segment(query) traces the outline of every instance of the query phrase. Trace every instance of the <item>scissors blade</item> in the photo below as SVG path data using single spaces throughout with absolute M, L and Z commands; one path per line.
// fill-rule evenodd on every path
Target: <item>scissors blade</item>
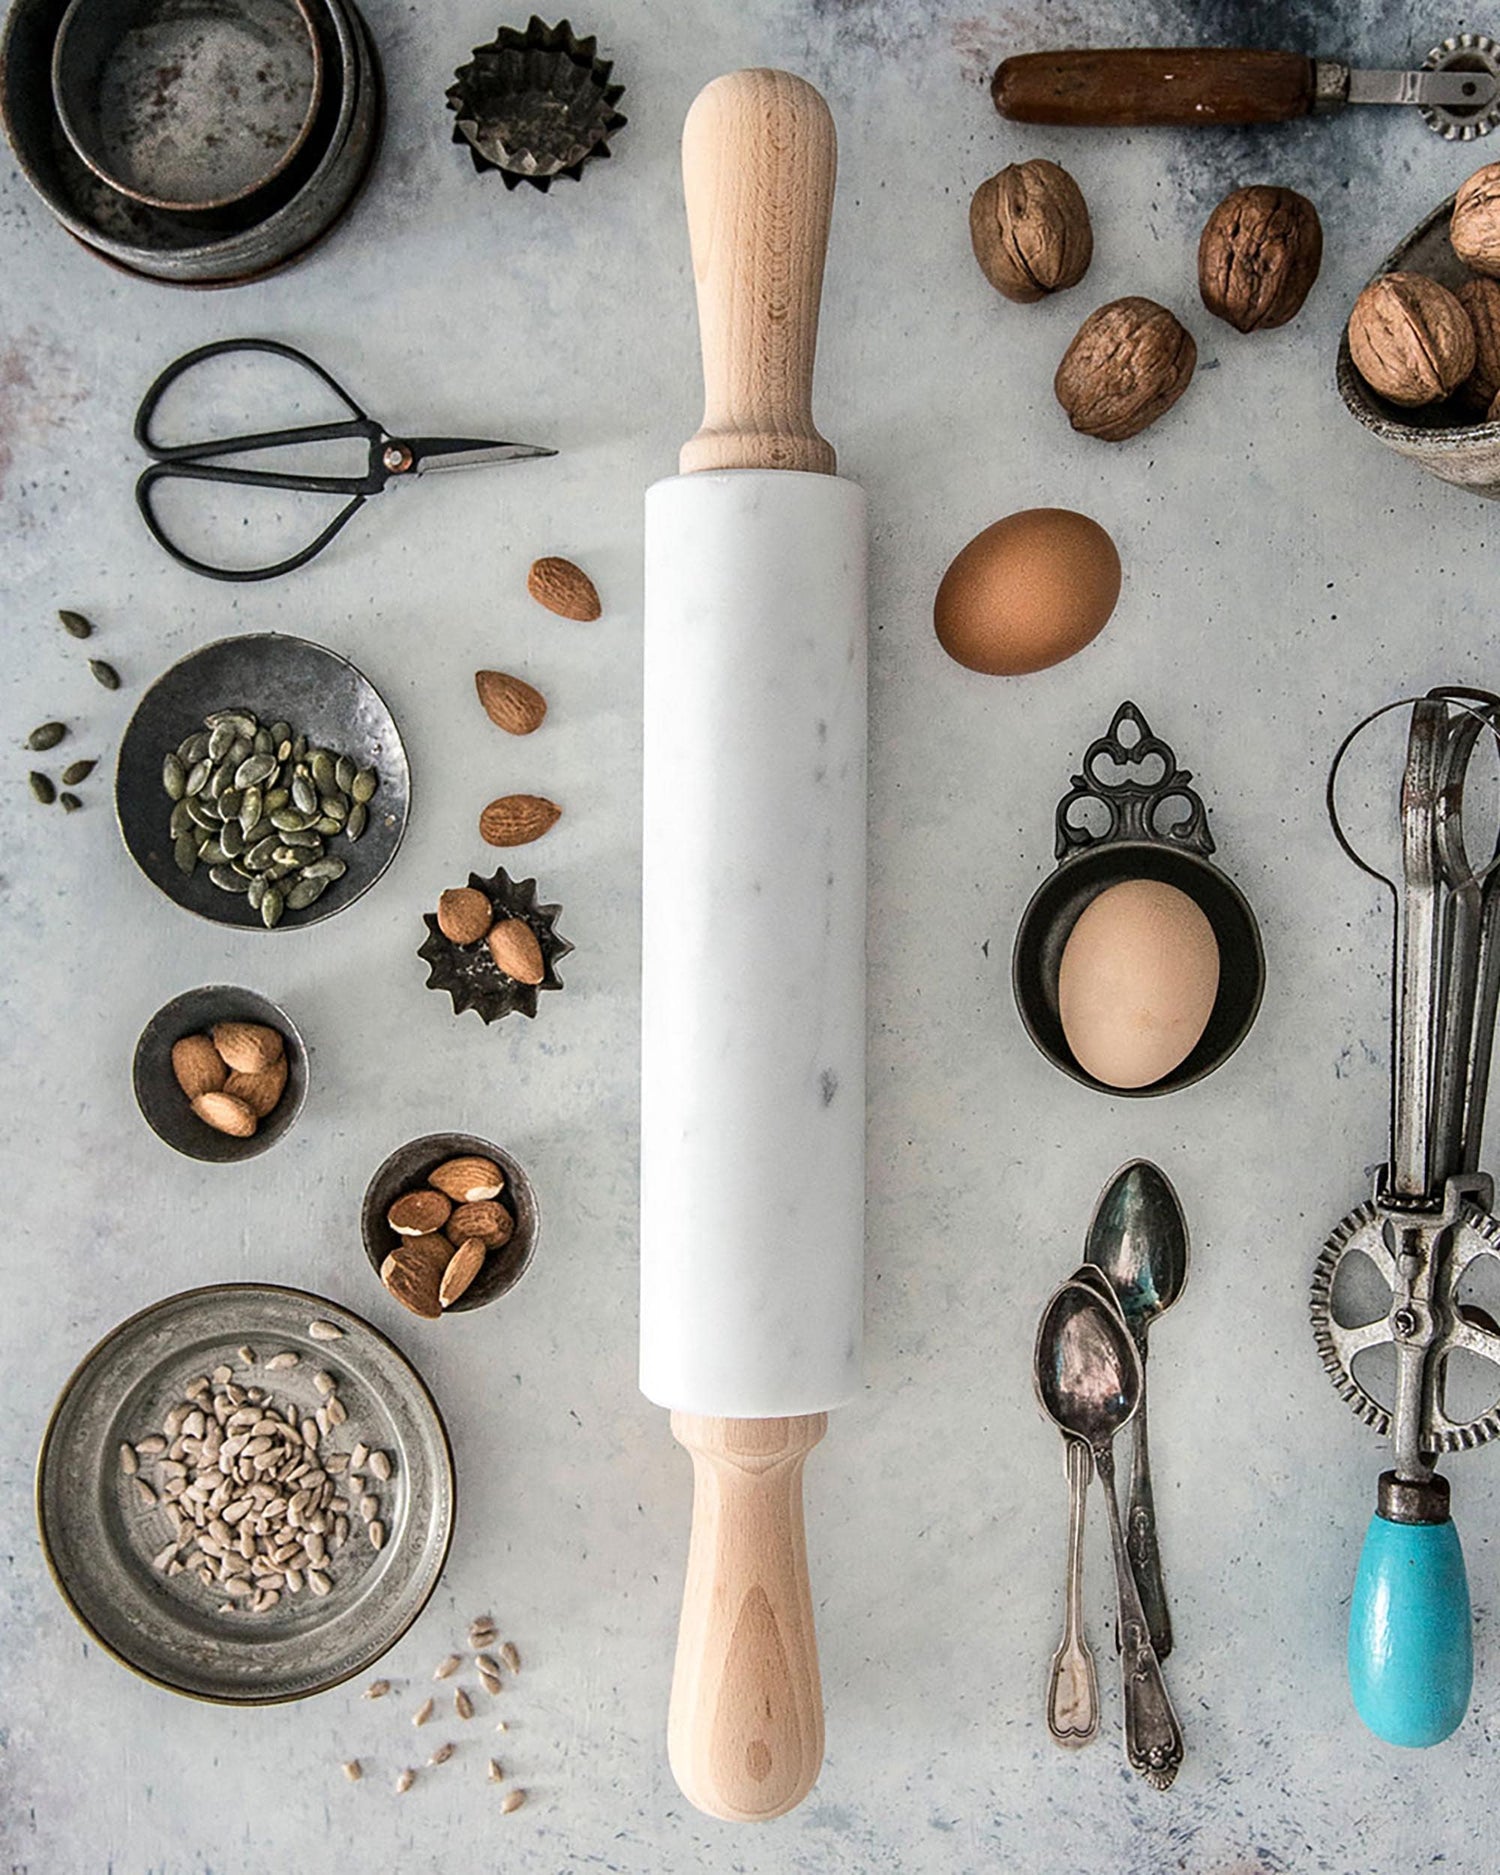
M 551 448 L 520 443 L 468 438 L 411 438 L 404 443 L 412 458 L 409 473 L 420 475 L 429 472 L 549 457 L 558 453 Z

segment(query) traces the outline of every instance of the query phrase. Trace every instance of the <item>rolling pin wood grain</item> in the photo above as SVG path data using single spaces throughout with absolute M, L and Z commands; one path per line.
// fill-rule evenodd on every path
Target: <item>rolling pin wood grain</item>
M 1006 58 L 997 69 L 990 89 L 998 113 L 1014 121 L 1074 127 L 1274 123 L 1309 115 L 1315 105 L 1315 61 L 1292 52 L 1229 48 L 1067 49 Z
M 668 1727 L 669 1760 L 685 1796 L 708 1814 L 742 1822 L 780 1816 L 804 1797 L 822 1765 L 823 1713 L 801 1498 L 802 1465 L 835 1408 L 858 1389 L 863 1281 L 866 628 L 864 501 L 812 421 L 812 371 L 836 158 L 833 122 L 819 93 L 785 72 L 745 71 L 714 81 L 693 104 L 683 135 L 684 180 L 704 367 L 704 423 L 680 453 L 681 473 L 648 491 L 646 541 L 641 1180 L 641 1389 L 664 1407 L 694 1466 L 693 1519 Z

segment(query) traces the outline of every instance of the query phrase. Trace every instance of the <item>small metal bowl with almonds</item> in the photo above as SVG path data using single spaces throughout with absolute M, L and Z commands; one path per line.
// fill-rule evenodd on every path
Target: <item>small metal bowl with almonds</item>
M 286 1135 L 300 1113 L 309 1087 L 307 1049 L 297 1027 L 279 1006 L 255 992 L 226 985 L 211 985 L 185 991 L 158 1010 L 140 1034 L 133 1062 L 133 1087 L 141 1115 L 164 1142 L 183 1154 L 209 1163 L 233 1163 L 262 1154 Z
M 388 1291 L 411 1313 L 430 1320 L 483 1307 L 512 1289 L 531 1261 L 539 1232 L 539 1211 L 529 1177 L 511 1156 L 481 1137 L 451 1132 L 424 1136 L 398 1149 L 378 1168 L 363 1198 L 361 1225 L 366 1256 Z

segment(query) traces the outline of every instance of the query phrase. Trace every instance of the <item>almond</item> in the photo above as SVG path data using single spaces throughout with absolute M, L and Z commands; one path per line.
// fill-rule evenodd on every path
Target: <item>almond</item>
M 454 1208 L 445 1228 L 449 1243 L 456 1248 L 473 1238 L 489 1248 L 499 1247 L 509 1241 L 514 1229 L 514 1221 L 509 1211 L 496 1200 L 468 1203 Z
M 415 1238 L 441 1231 L 453 1208 L 451 1201 L 443 1194 L 433 1189 L 418 1189 L 402 1196 L 393 1203 L 387 1213 L 387 1221 L 390 1227 L 403 1237 Z
M 486 940 L 492 958 L 500 972 L 520 983 L 533 986 L 542 983 L 546 969 L 536 934 L 524 919 L 513 918 L 496 923 L 489 932 Z
M 440 896 L 436 915 L 440 931 L 450 942 L 462 946 L 478 943 L 485 937 L 493 922 L 493 911 L 489 898 L 482 892 L 472 887 L 447 889 Z
M 249 1138 L 257 1131 L 258 1121 L 256 1114 L 245 1101 L 223 1091 L 207 1091 L 194 1098 L 191 1104 L 195 1114 L 209 1126 L 222 1133 L 239 1138 Z
M 191 1034 L 183 1037 L 172 1046 L 171 1057 L 173 1072 L 184 1095 L 191 1101 L 203 1093 L 221 1091 L 225 1086 L 228 1070 L 209 1036 L 205 1034 Z
M 498 1165 L 485 1158 L 469 1156 L 447 1161 L 431 1172 L 428 1183 L 461 1205 L 496 1198 L 504 1185 L 504 1177 Z
M 477 1275 L 485 1259 L 487 1247 L 479 1238 L 465 1240 L 454 1253 L 445 1268 L 439 1288 L 440 1307 L 448 1308 L 466 1292 Z
M 596 588 L 587 575 L 573 563 L 563 558 L 548 556 L 534 562 L 527 575 L 527 588 L 533 598 L 554 614 L 581 622 L 591 622 L 601 617 L 601 606 Z
M 384 1259 L 380 1278 L 390 1293 L 411 1312 L 428 1319 L 438 1319 L 442 1312 L 439 1290 L 443 1275 L 453 1254 L 453 1248 L 444 1237 L 428 1235 L 405 1240 Z
M 546 714 L 547 704 L 541 693 L 531 685 L 512 675 L 487 670 L 476 673 L 475 682 L 479 699 L 488 716 L 498 727 L 514 735 L 529 735 L 538 728 Z
M 479 825 L 481 836 L 490 845 L 504 847 L 524 845 L 544 835 L 560 817 L 562 809 L 545 798 L 526 794 L 517 794 L 494 800 L 482 811 Z
M 284 1056 L 268 1067 L 253 1073 L 233 1072 L 223 1088 L 226 1093 L 244 1102 L 258 1118 L 266 1118 L 277 1106 L 285 1089 L 288 1075 L 287 1063 Z
M 246 1073 L 257 1073 L 267 1068 L 284 1056 L 284 1043 L 279 1033 L 268 1026 L 243 1022 L 225 1022 L 215 1025 L 212 1031 L 213 1044 L 230 1070 Z

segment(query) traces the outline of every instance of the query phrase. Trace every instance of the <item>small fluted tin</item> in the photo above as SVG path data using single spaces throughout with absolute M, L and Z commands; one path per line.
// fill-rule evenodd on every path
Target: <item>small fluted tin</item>
M 1057 867 L 1038 887 L 1020 920 L 1012 956 L 1012 984 L 1018 1011 L 1033 1042 L 1058 1068 L 1083 1084 L 1123 1098 L 1151 1097 L 1184 1088 L 1217 1069 L 1239 1047 L 1253 1024 L 1264 991 L 1265 961 L 1257 920 L 1242 891 L 1207 857 L 1215 850 L 1205 807 L 1169 745 L 1153 735 L 1143 713 L 1129 700 L 1116 710 L 1107 733 L 1093 742 L 1055 813 Z M 1189 1055 L 1166 1076 L 1143 1087 L 1112 1087 L 1090 1075 L 1074 1057 L 1062 1029 L 1058 986 L 1062 956 L 1073 929 L 1087 905 L 1111 886 L 1142 879 L 1170 884 L 1190 897 L 1208 919 L 1218 948 L 1220 972 L 1216 998 L 1204 1031 Z M 1106 823 L 1099 832 L 1086 826 L 1079 810 L 1089 802 Z
M 484 940 L 468 945 L 458 945 L 444 935 L 434 914 L 423 915 L 429 934 L 416 954 L 431 965 L 426 987 L 450 995 L 455 1016 L 471 1009 L 488 1025 L 514 1012 L 535 1018 L 539 992 L 564 988 L 555 966 L 575 948 L 555 928 L 562 906 L 537 904 L 535 878 L 514 882 L 503 867 L 488 879 L 471 872 L 467 884 L 489 900 L 495 920 L 521 919 L 537 938 L 545 970 L 540 984 L 523 984 L 503 974 L 494 962 Z
M 456 117 L 452 141 L 468 146 L 476 171 L 497 170 L 508 190 L 526 182 L 545 193 L 560 175 L 578 180 L 587 162 L 611 155 L 607 140 L 628 122 L 616 108 L 624 87 L 611 82 L 613 61 L 598 58 L 596 37 L 576 37 L 567 19 L 552 27 L 533 15 L 524 31 L 503 26 L 489 44 L 475 48 L 470 62 L 459 68 L 446 98 Z

